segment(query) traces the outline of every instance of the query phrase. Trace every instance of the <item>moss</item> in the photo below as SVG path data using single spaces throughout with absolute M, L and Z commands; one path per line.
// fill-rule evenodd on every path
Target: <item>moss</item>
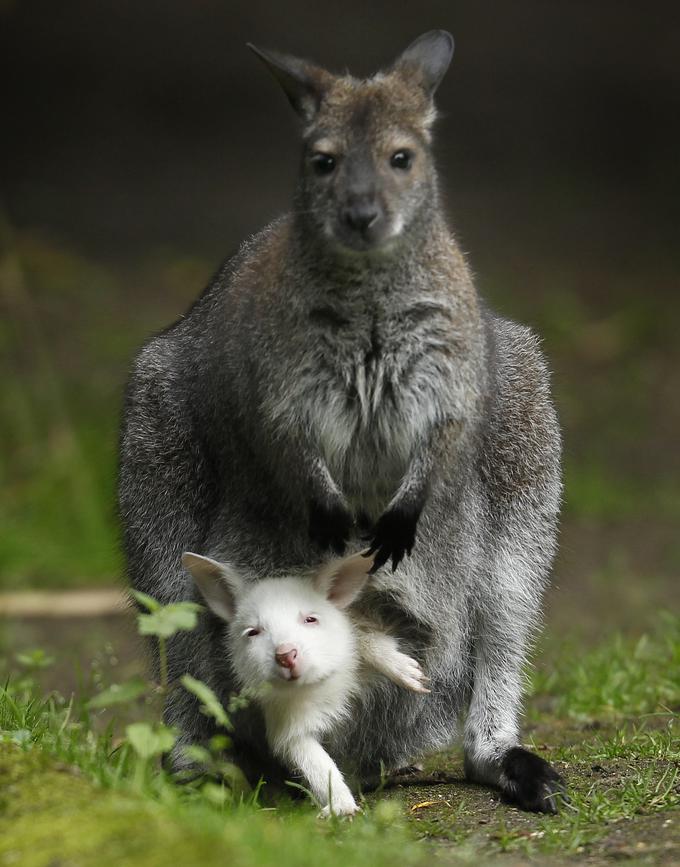
M 37 750 L 24 751 L 8 744 L 0 746 L 0 778 L 3 782 L 0 809 L 0 864 L 27 867 L 64 864 L 126 867 L 131 864 L 152 867 L 177 863 L 242 867 L 275 863 L 279 867 L 310 867 L 342 865 L 415 865 L 426 861 L 425 849 L 409 839 L 390 811 L 378 810 L 351 823 L 320 825 L 311 810 L 300 809 L 291 815 L 245 808 L 223 813 L 203 805 L 186 805 L 181 799 L 157 802 L 128 792 L 99 789 L 71 768 L 53 761 Z

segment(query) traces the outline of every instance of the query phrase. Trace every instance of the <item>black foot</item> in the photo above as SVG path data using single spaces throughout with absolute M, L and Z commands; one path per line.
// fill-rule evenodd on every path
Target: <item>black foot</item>
M 331 548 L 338 556 L 343 554 L 352 529 L 354 525 L 352 515 L 342 502 L 335 502 L 324 504 L 311 500 L 309 508 L 309 537 L 323 549 Z
M 371 570 L 371 575 L 379 569 L 391 558 L 393 573 L 405 555 L 411 553 L 415 540 L 419 511 L 401 507 L 395 507 L 384 512 L 378 520 L 370 539 L 370 548 L 366 555 L 375 554 L 374 564 Z
M 502 784 L 503 794 L 507 800 L 525 810 L 534 812 L 557 813 L 560 802 L 567 802 L 565 780 L 542 758 L 521 747 L 516 747 L 509 750 L 503 758 L 503 779 Z

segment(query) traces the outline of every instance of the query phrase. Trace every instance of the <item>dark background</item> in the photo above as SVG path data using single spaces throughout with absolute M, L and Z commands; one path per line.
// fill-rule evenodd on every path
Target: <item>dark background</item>
M 245 46 L 246 41 L 312 58 L 331 69 L 366 75 L 389 63 L 418 34 L 433 27 L 450 29 L 457 41 L 454 62 L 438 93 L 437 148 L 450 217 L 483 291 L 499 309 L 533 325 L 543 336 L 565 432 L 566 493 L 563 544 L 550 616 L 577 624 L 636 624 L 649 611 L 678 604 L 680 477 L 678 216 L 680 117 L 680 17 L 675 3 L 593 2 L 481 2 L 359 3 L 169 2 L 5 0 L 0 5 L 2 82 L 0 285 L 2 357 L 0 519 L 7 531 L 0 543 L 0 576 L 8 587 L 108 583 L 121 574 L 113 501 L 116 435 L 123 384 L 131 357 L 144 337 L 180 316 L 227 253 L 288 205 L 297 165 L 296 120 L 272 78 Z
M 81 249 L 112 257 L 143 253 L 157 243 L 188 246 L 216 259 L 287 204 L 296 162 L 295 126 L 285 100 L 244 44 L 247 40 L 314 59 L 334 70 L 366 75 L 391 61 L 416 35 L 435 26 L 451 30 L 457 42 L 453 65 L 438 94 L 444 117 L 439 129 L 439 145 L 452 213 L 474 261 L 491 257 L 490 242 L 526 257 L 546 251 L 570 262 L 609 256 L 618 270 L 674 253 L 678 215 L 680 116 L 680 15 L 675 3 L 596 2 L 495 2 L 345 3 L 199 2 L 46 2 L 4 2 L 1 42 L 5 121 L 1 140 L 3 187 L 9 213 L 18 228 L 40 229 Z

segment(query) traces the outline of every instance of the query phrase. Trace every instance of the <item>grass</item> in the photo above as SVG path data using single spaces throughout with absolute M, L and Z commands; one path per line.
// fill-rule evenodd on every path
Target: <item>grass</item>
M 543 665 L 532 673 L 532 689 L 540 704 L 548 703 L 553 714 L 561 718 L 567 717 L 585 723 L 646 714 L 665 709 L 680 710 L 680 619 L 669 614 L 659 614 L 653 638 L 644 633 L 636 642 L 618 636 L 584 654 L 582 647 L 572 639 L 563 640 L 550 650 L 551 666 Z
M 39 696 L 31 674 L 17 675 L 0 695 L 0 774 L 8 781 L 0 807 L 0 863 L 44 864 L 55 858 L 75 864 L 166 864 L 168 851 L 191 862 L 250 864 L 421 864 L 435 856 L 443 863 L 486 863 L 509 851 L 540 863 L 586 855 L 595 863 L 606 863 L 612 858 L 660 852 L 668 840 L 666 816 L 680 817 L 680 666 L 680 620 L 666 616 L 655 631 L 635 641 L 618 638 L 574 657 L 566 644 L 560 647 L 551 676 L 536 674 L 530 708 L 531 746 L 556 765 L 568 779 L 571 802 L 557 817 L 530 815 L 500 803 L 492 791 L 462 782 L 461 757 L 457 751 L 429 759 L 428 767 L 461 776 L 461 783 L 390 788 L 366 797 L 364 814 L 354 822 L 319 823 L 310 804 L 282 799 L 263 809 L 259 793 L 238 793 L 212 782 L 179 786 L 155 765 L 146 761 L 140 774 L 139 759 L 128 742 L 116 736 L 114 724 L 102 725 L 103 711 L 91 711 L 87 695 L 67 701 L 57 695 Z M 23 659 L 29 669 L 50 664 L 45 655 Z
M 183 794 L 165 788 L 156 799 L 127 790 L 95 788 L 91 782 L 36 751 L 25 752 L 5 747 L 0 753 L 0 772 L 5 783 L 0 826 L 0 863 L 36 867 L 51 863 L 87 865 L 165 865 L 172 863 L 219 865 L 226 863 L 237 865 L 319 865 L 414 865 L 424 863 L 424 848 L 410 840 L 391 812 L 380 809 L 356 821 L 350 829 L 330 826 L 320 830 L 312 814 L 301 811 L 294 816 L 246 807 L 231 808 L 227 814 L 217 806 L 193 802 Z

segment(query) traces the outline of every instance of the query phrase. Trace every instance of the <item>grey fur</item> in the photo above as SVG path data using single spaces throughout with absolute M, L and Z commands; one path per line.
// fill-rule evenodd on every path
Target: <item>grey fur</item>
M 166 602 L 194 597 L 193 583 L 179 559 L 189 549 L 229 563 L 252 578 L 310 570 L 325 553 L 308 535 L 310 509 L 338 529 L 330 543 L 361 546 L 354 520 L 360 515 L 389 557 L 400 527 L 418 535 L 401 546 L 412 551 L 395 572 L 380 570 L 359 604 L 392 631 L 431 677 L 431 695 L 415 695 L 379 680 L 364 693 L 351 720 L 327 746 L 335 759 L 364 783 L 376 778 L 382 765 L 398 769 L 424 753 L 447 748 L 462 733 L 469 778 L 497 786 L 523 804 L 503 761 L 519 740 L 523 663 L 539 619 L 541 599 L 555 550 L 560 494 L 560 433 L 549 392 L 548 373 L 536 337 L 526 328 L 496 316 L 480 303 L 467 265 L 443 218 L 428 141 L 433 112 L 430 99 L 397 61 L 392 71 L 365 82 L 323 74 L 332 85 L 304 136 L 303 166 L 294 212 L 265 228 L 225 264 L 186 316 L 146 344 L 137 357 L 128 387 L 121 441 L 119 499 L 132 585 Z M 371 191 L 391 225 L 404 224 L 391 241 L 388 228 L 357 248 L 338 230 L 324 231 L 351 184 L 351 162 L 372 153 Z M 233 687 L 216 620 L 206 613 L 197 632 L 173 638 L 170 648 L 170 676 L 191 672 L 226 698 Z M 379 160 L 380 146 L 406 128 L 421 149 L 410 182 L 397 187 Z M 306 157 L 320 137 L 343 138 L 348 169 L 325 188 L 310 173 Z M 193 698 L 176 690 L 166 712 L 167 722 L 179 725 L 185 741 L 200 741 L 211 733 Z M 238 726 L 241 746 L 262 749 L 260 724 L 253 711 Z

